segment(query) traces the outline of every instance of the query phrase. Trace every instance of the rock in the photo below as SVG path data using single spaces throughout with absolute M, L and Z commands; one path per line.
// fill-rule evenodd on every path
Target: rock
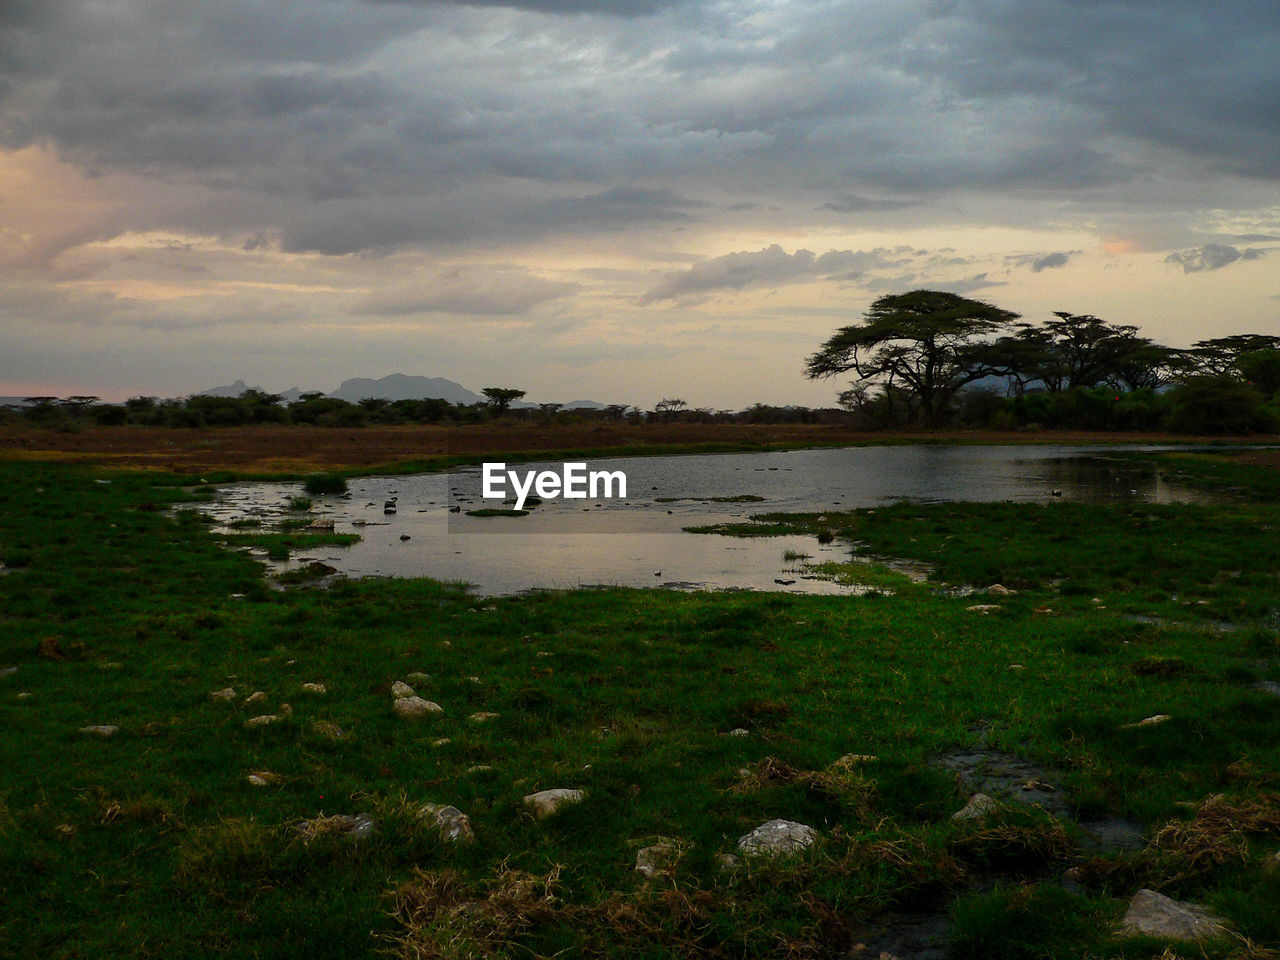
M 978 612 L 985 615 L 1001 609 L 1000 605 L 986 604 L 978 604 L 974 605 L 971 605 L 965 608 L 967 611 L 974 612 Z
M 315 733 L 328 739 L 336 741 L 345 739 L 347 735 L 338 725 L 329 721 L 321 720 L 317 720 L 312 724 L 312 728 Z
M 449 738 L 440 738 L 432 741 L 432 746 L 437 747 L 441 747 L 446 746 L 452 743 L 452 740 Z
M 960 820 L 979 819 L 990 815 L 998 810 L 1000 803 L 986 794 L 976 793 L 969 800 L 965 807 L 952 815 L 952 820 Z
M 679 849 L 674 843 L 666 842 L 661 842 L 640 849 L 637 853 L 634 870 L 646 877 L 651 878 L 660 874 L 666 874 L 673 868 L 680 855 Z
M 425 716 L 432 713 L 442 713 L 443 709 L 439 704 L 432 701 L 428 701 L 416 696 L 400 697 L 394 701 L 393 707 L 397 715 L 408 718 L 415 718 Z
M 418 813 L 419 818 L 434 823 L 438 829 L 442 839 L 448 842 L 467 842 L 474 839 L 474 834 L 468 817 L 455 807 L 450 805 L 427 803 L 422 806 Z
M 264 691 L 256 691 L 244 700 L 243 704 L 247 705 L 264 701 L 268 698 Z
M 494 772 L 495 768 L 490 765 L 475 765 L 467 768 L 466 773 L 472 775 L 477 775 L 486 774 Z
M 730 872 L 735 871 L 740 868 L 742 864 L 739 858 L 731 854 L 724 853 L 720 853 L 715 856 L 714 861 L 718 870 L 722 872 Z
M 1224 935 L 1227 931 L 1225 923 L 1197 904 L 1176 901 L 1149 889 L 1140 889 L 1133 897 L 1120 926 L 1121 935 L 1137 935 L 1180 940 L 1205 940 Z
M 425 683 L 429 682 L 431 678 L 430 675 L 422 672 L 412 672 L 407 675 L 406 679 L 413 683 Z
M 1158 714 L 1143 719 L 1137 722 L 1122 725 L 1119 729 L 1134 729 L 1142 727 L 1153 726 L 1172 719 L 1171 715 Z
M 326 817 L 322 816 L 311 820 L 304 820 L 295 825 L 295 829 L 302 835 L 304 840 L 310 840 L 322 835 L 342 835 L 353 841 L 364 840 L 375 831 L 375 821 L 367 815 L 343 815 L 339 814 Z
M 402 681 L 397 680 L 392 684 L 391 689 L 392 696 L 398 698 L 406 698 L 415 696 L 416 692 L 410 685 Z
M 288 703 L 282 703 L 280 707 L 280 711 L 281 715 L 286 716 L 291 716 L 293 712 L 291 705 Z
M 735 728 L 727 732 L 726 736 L 739 737 L 744 737 L 749 736 L 749 731 L 745 728 Z
M 249 729 L 266 726 L 280 721 L 281 717 L 277 715 L 260 715 L 246 720 L 243 725 L 247 729 Z
M 302 692 L 317 694 L 327 694 L 327 687 L 322 683 L 308 682 L 302 684 L 300 688 Z
M 333 530 L 335 525 L 334 517 L 317 517 L 308 525 L 308 529 L 317 530 Z
M 246 777 L 246 781 L 251 785 L 257 787 L 263 787 L 273 785 L 282 781 L 282 777 L 278 774 L 267 770 L 253 770 Z
M 993 596 L 1009 596 L 1016 595 L 1018 591 L 1004 586 L 996 582 L 987 588 L 986 593 Z
M 816 832 L 810 826 L 796 822 L 779 819 L 774 819 L 763 824 L 739 839 L 737 845 L 739 850 L 747 855 L 760 856 L 780 856 L 798 852 L 811 845 L 816 838 Z
M 79 732 L 86 734 L 105 738 L 113 736 L 119 732 L 119 727 L 115 725 L 90 725 L 79 728 Z
M 237 697 L 237 692 L 233 687 L 228 687 L 223 689 L 210 692 L 209 699 L 215 701 L 229 701 Z
M 524 805 L 530 809 L 538 819 L 544 819 L 552 815 L 562 808 L 576 804 L 585 799 L 585 793 L 581 790 L 562 788 L 554 788 L 528 795 L 523 798 Z
M 500 717 L 498 713 L 482 711 L 474 713 L 469 716 L 469 720 L 476 723 L 482 723 Z

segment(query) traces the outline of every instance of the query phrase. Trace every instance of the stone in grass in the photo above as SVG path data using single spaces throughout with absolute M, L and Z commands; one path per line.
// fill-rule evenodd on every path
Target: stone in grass
M 336 741 L 345 739 L 347 735 L 345 731 L 335 723 L 323 720 L 317 720 L 312 725 L 313 731 L 318 735 L 330 740 Z
M 229 687 L 214 691 L 209 693 L 209 699 L 215 701 L 229 701 L 235 699 L 237 695 L 237 691 L 233 687 Z
M 469 720 L 476 723 L 483 723 L 490 720 L 498 718 L 500 714 L 492 712 L 482 711 L 474 713 L 469 716 Z
M 338 815 L 323 816 L 297 823 L 295 828 L 305 842 L 326 835 L 335 835 L 342 836 L 352 841 L 359 841 L 368 838 L 375 831 L 375 821 L 367 815 Z
M 79 728 L 79 732 L 89 735 L 96 736 L 104 738 L 113 736 L 119 732 L 119 727 L 115 725 L 91 725 Z
M 443 709 L 439 704 L 433 701 L 428 701 L 416 696 L 400 697 L 394 701 L 393 708 L 399 716 L 407 718 L 418 718 L 434 713 L 442 713 Z
M 1000 596 L 1007 596 L 1016 595 L 1018 591 L 1007 587 L 999 583 L 995 583 L 988 587 L 986 591 L 987 595 Z
M 302 684 L 300 688 L 302 692 L 322 695 L 327 693 L 327 688 L 324 683 L 308 682 Z
M 408 684 L 402 681 L 397 680 L 392 684 L 391 689 L 392 696 L 396 698 L 406 698 L 415 696 L 415 689 Z
M 1140 935 L 1167 939 L 1192 941 L 1212 939 L 1224 935 L 1227 931 L 1224 922 L 1199 905 L 1176 901 L 1149 889 L 1140 889 L 1133 897 L 1120 926 L 1120 935 Z
M 1134 729 L 1156 725 L 1172 719 L 1171 715 L 1161 714 L 1157 714 L 1135 722 L 1122 725 L 1119 729 Z
M 801 823 L 780 819 L 775 819 L 765 823 L 740 838 L 737 845 L 739 850 L 746 855 L 775 857 L 799 852 L 813 843 L 817 835 L 813 828 Z
M 268 698 L 264 691 L 259 690 L 248 696 L 243 703 L 246 706 L 253 703 L 263 702 Z
M 434 824 L 438 828 L 441 838 L 447 842 L 468 842 L 474 840 L 474 834 L 469 818 L 453 805 L 426 803 L 418 811 L 419 818 Z
M 585 794 L 582 790 L 562 788 L 554 788 L 541 791 L 524 797 L 523 804 L 530 809 L 538 819 L 544 819 L 551 816 L 561 809 L 578 803 L 585 799 Z
M 245 721 L 243 725 L 246 729 L 251 729 L 266 726 L 280 721 L 282 717 L 273 714 L 271 715 L 262 715 L 253 717 Z
M 729 731 L 724 735 L 734 737 L 744 737 L 749 736 L 749 729 L 739 727 Z
M 680 849 L 676 844 L 668 841 L 663 841 L 640 849 L 637 853 L 634 870 L 649 878 L 667 874 L 672 870 L 680 855 Z
M 1001 609 L 1000 605 L 988 604 L 978 604 L 967 606 L 965 609 L 970 612 L 977 612 L 985 615 Z
M 999 810 L 999 803 L 993 798 L 983 793 L 976 793 L 969 800 L 965 807 L 952 815 L 952 820 L 961 820 L 980 819 L 988 816 Z
M 248 773 L 246 777 L 246 781 L 249 785 L 257 787 L 265 787 L 280 783 L 283 779 L 280 775 L 268 770 L 253 770 Z

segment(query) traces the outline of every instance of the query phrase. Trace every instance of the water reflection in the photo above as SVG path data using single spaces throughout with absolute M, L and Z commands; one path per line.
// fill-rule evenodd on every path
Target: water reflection
M 911 445 L 742 454 L 613 459 L 597 463 L 627 473 L 629 496 L 624 500 L 547 500 L 523 517 L 471 517 L 465 511 L 482 506 L 479 468 L 449 474 L 355 478 L 346 497 L 316 497 L 313 511 L 333 518 L 336 533 L 353 532 L 363 537 L 356 546 L 316 548 L 295 561 L 320 560 L 348 576 L 428 577 L 468 583 L 484 595 L 599 585 L 701 589 L 747 589 L 813 593 L 852 593 L 856 589 L 798 575 L 784 551 L 810 554 L 815 562 L 847 559 L 847 545 L 820 545 L 808 537 L 745 539 L 682 533 L 682 527 L 741 520 L 755 513 L 839 510 L 905 500 L 924 502 L 956 501 L 1213 502 L 1222 496 L 1179 486 L 1163 477 L 1151 464 L 1115 457 L 1116 447 Z M 287 514 L 288 499 L 300 493 L 299 484 L 245 484 L 224 487 L 211 511 L 222 524 L 247 516 L 271 524 Z M 559 463 L 521 465 L 520 469 L 559 469 Z M 723 502 L 743 494 L 763 498 L 758 502 Z M 384 503 L 395 499 L 395 513 L 385 513 Z

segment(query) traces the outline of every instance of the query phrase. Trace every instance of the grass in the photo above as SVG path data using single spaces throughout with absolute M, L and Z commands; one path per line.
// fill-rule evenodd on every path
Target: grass
M 256 560 L 221 547 L 199 511 L 210 489 L 166 477 L 32 462 L 0 466 L 0 665 L 0 759 L 0 895 L 5 899 L 4 952 L 51 957 L 205 955 L 275 957 L 845 957 L 867 924 L 900 910 L 950 914 L 957 956 L 1153 957 L 1161 945 L 1114 940 L 1110 926 L 1140 885 L 1211 906 L 1262 950 L 1280 939 L 1280 881 L 1263 867 L 1280 845 L 1278 701 L 1253 685 L 1280 676 L 1276 611 L 1280 510 L 1268 502 L 1210 508 L 919 504 L 806 518 L 769 515 L 749 531 L 818 533 L 829 527 L 864 553 L 928 563 L 933 583 L 894 582 L 894 594 L 859 597 L 585 591 L 479 601 L 453 585 L 413 580 L 336 582 L 324 589 L 270 590 Z M 1067 805 L 1064 817 L 1011 801 L 985 822 L 951 821 L 971 793 L 937 758 L 986 748 L 1015 753 L 1049 772 Z M 819 842 L 786 861 L 722 865 L 742 834 L 779 816 L 812 825 Z M 1080 824 L 1109 816 L 1139 823 L 1147 841 L 1138 851 L 1094 850 Z M 454 804 L 471 818 L 476 841 L 450 845 L 415 812 L 426 802 Z M 542 822 L 525 813 L 523 796 L 551 786 L 586 790 L 585 802 Z M 681 851 L 670 873 L 647 881 L 633 870 L 637 850 L 664 837 Z M 445 711 L 413 722 L 395 716 L 390 686 L 402 679 Z M 954 596 L 943 585 L 1000 582 L 1016 595 Z M 333 816 L 365 814 L 377 824 L 368 839 L 352 840 Z M 1182 953 L 1217 960 L 1239 955 L 1236 940 Z M 88 724 L 118 725 L 106 740 L 77 732 Z M 246 533 L 222 538 L 244 544 L 280 534 Z M 1073 866 L 1081 879 L 1070 891 L 1058 881 Z M 259 714 L 280 717 L 265 727 L 243 726 Z M 1128 726 L 1159 713 L 1166 723 Z

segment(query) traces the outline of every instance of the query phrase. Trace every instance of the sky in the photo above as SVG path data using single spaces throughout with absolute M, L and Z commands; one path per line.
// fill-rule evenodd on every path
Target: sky
M 1280 4 L 1256 0 L 595 0 L 0 0 L 0 395 L 180 396 L 238 379 L 264 388 L 334 390 L 344 378 L 404 373 L 524 389 L 537 402 L 585 399 L 642 405 L 677 396 L 696 408 L 737 409 L 755 402 L 830 405 L 845 382 L 805 380 L 804 359 L 881 295 L 921 288 L 952 290 L 1042 321 L 1058 310 L 1095 315 L 1172 346 L 1235 332 L 1280 333 Z

